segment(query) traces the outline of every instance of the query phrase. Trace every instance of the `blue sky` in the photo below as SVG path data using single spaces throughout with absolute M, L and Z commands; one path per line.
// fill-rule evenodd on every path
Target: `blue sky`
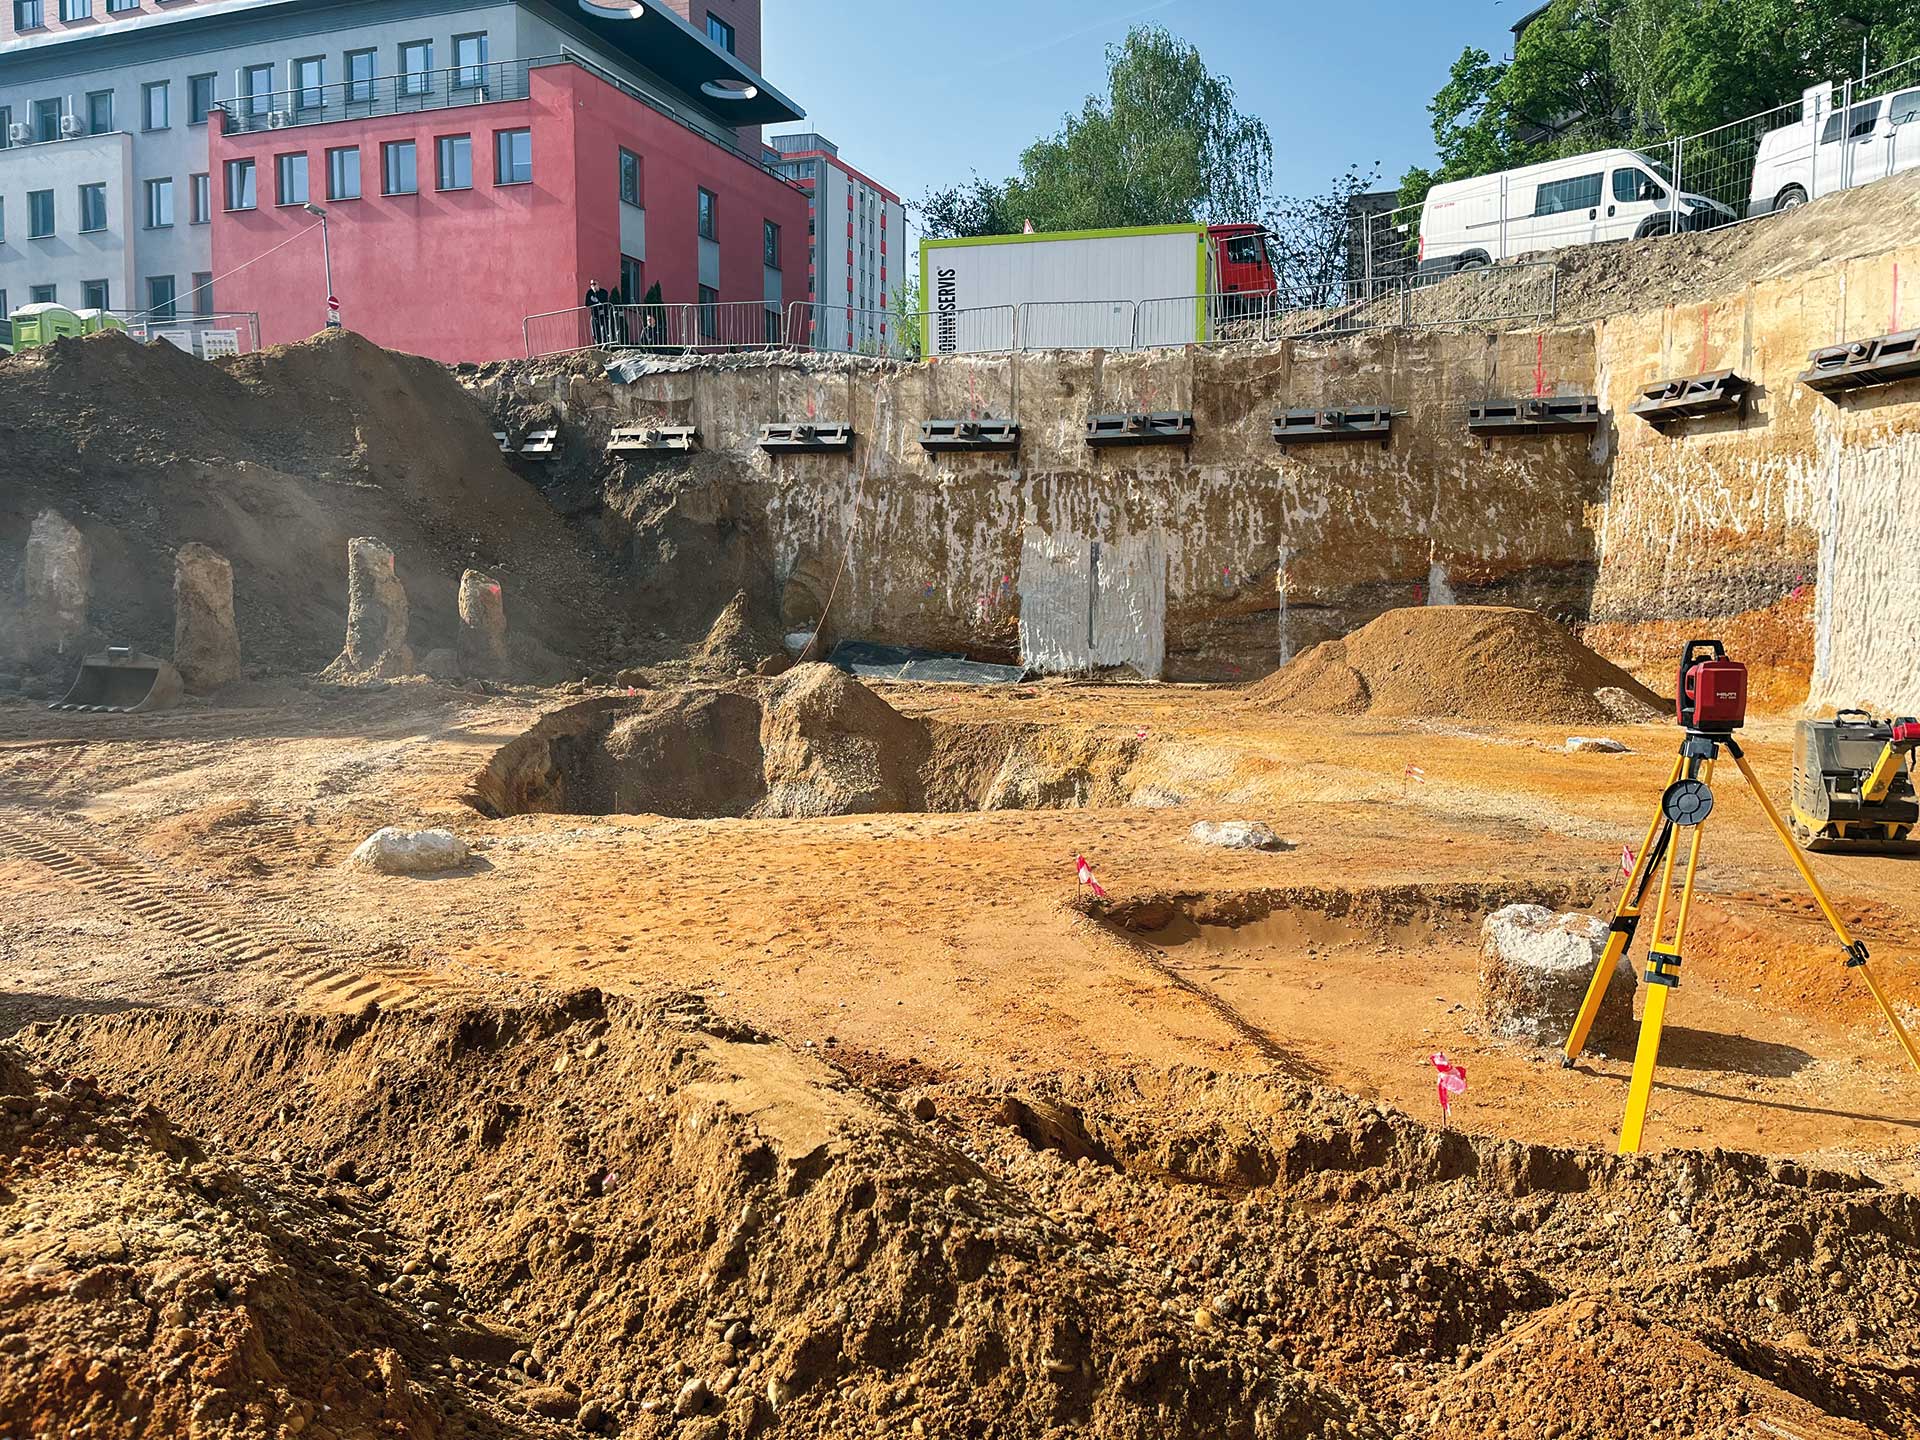
M 810 113 L 807 124 L 840 145 L 842 158 L 912 202 L 931 186 L 965 178 L 971 169 L 996 180 L 1012 172 L 1024 146 L 1105 84 L 1104 48 L 1136 24 L 1159 23 L 1198 46 L 1209 68 L 1232 79 L 1240 108 L 1264 119 L 1274 140 L 1276 189 L 1281 193 L 1318 192 L 1350 162 L 1380 162 L 1387 180 L 1432 157 L 1428 102 L 1462 48 L 1473 43 L 1500 57 L 1511 49 L 1508 28 L 1535 0 L 1253 0 L 959 0 L 763 0 L 765 68 L 768 78 Z

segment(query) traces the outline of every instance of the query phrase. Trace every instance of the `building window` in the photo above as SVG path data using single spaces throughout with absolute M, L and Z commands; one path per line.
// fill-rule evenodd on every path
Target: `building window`
M 241 73 L 242 95 L 246 101 L 245 110 L 249 116 L 264 117 L 269 113 L 274 82 L 274 70 L 271 64 L 244 67 Z
M 209 223 L 211 217 L 210 174 L 206 173 L 190 175 L 190 223 L 196 225 Z
M 295 59 L 291 65 L 296 107 L 303 109 L 316 109 L 324 106 L 324 61 L 320 56 Z
M 736 50 L 736 36 L 734 27 L 709 11 L 706 20 L 707 33 L 713 43 L 728 54 L 734 54 Z
M 189 76 L 189 123 L 193 125 L 205 124 L 209 114 L 217 102 L 217 77 L 214 73 Z
M 174 222 L 173 197 L 173 180 L 169 177 L 145 180 L 145 222 L 147 229 L 170 228 Z
M 225 167 L 225 209 L 229 211 L 251 210 L 257 207 L 255 161 L 248 158 L 228 160 Z
M 436 144 L 436 186 L 441 191 L 470 189 L 473 183 L 472 174 L 471 138 L 467 135 L 438 137 Z
M 104 231 L 108 226 L 105 183 L 92 183 L 79 186 L 80 229 L 84 232 Z
M 168 129 L 170 123 L 169 104 L 169 81 L 149 82 L 142 87 L 143 101 L 143 128 L 148 131 Z
M 374 82 L 376 71 L 376 52 L 370 49 L 345 52 L 344 59 L 346 86 L 346 98 L 349 103 L 368 103 L 373 99 Z
M 703 188 L 698 190 L 698 207 L 697 218 L 698 234 L 700 238 L 717 241 L 717 200 L 713 193 Z
M 644 294 L 642 261 L 623 254 L 620 258 L 620 302 L 629 305 L 641 303 Z
M 458 35 L 454 37 L 454 61 L 457 71 L 455 83 L 460 88 L 476 88 L 484 85 L 488 50 L 487 34 Z
M 109 14 L 125 13 L 135 11 L 140 8 L 140 0 L 107 0 L 106 9 Z
M 277 204 L 282 205 L 305 205 L 310 200 L 308 155 L 303 152 L 276 156 Z
M 91 0 L 60 0 L 60 17 L 63 22 L 70 23 L 90 18 L 91 12 Z
M 8 148 L 12 143 L 10 134 L 12 122 L 12 106 L 0 105 L 0 149 Z
M 416 143 L 411 140 L 385 143 L 382 147 L 383 173 L 383 192 L 388 195 L 405 195 L 417 193 Z
M 60 138 L 63 113 L 63 104 L 59 98 L 37 100 L 33 102 L 33 132 L 35 141 L 39 143 L 51 142 Z
M 114 128 L 114 90 L 89 92 L 87 100 L 88 129 L 90 134 L 103 134 L 112 132 Z
M 765 221 L 763 227 L 763 263 L 767 268 L 780 269 L 780 226 L 770 221 Z
M 176 318 L 175 300 L 176 296 L 175 278 L 170 275 L 148 277 L 148 313 L 152 319 L 170 321 Z
M 620 198 L 623 202 L 637 207 L 641 205 L 641 166 L 640 157 L 622 148 L 619 152 L 619 180 Z
M 109 283 L 106 279 L 83 280 L 83 308 L 93 309 L 105 311 L 111 308 Z
M 35 285 L 30 288 L 31 303 L 39 304 L 46 303 L 57 303 L 57 286 L 50 284 L 44 285 Z
M 767 344 L 776 346 L 782 343 L 783 337 L 782 332 L 781 313 L 777 308 L 769 307 L 765 311 L 765 339 Z
M 531 136 L 528 128 L 495 132 L 496 148 L 496 184 L 503 185 L 530 183 L 532 179 Z
M 40 28 L 44 25 L 44 10 L 42 0 L 15 0 L 14 9 L 15 29 L 20 30 L 28 30 Z
M 192 296 L 194 314 L 203 317 L 210 316 L 214 311 L 213 288 L 213 276 L 211 272 L 196 272 L 193 276 L 193 291 Z
M 344 147 L 327 151 L 328 177 L 327 195 L 329 200 L 359 199 L 361 194 L 360 153 L 358 147 Z
M 403 43 L 399 48 L 402 95 L 423 96 L 428 94 L 430 86 L 429 73 L 432 67 L 432 47 L 429 41 Z
M 716 340 L 718 336 L 718 290 L 701 284 L 698 288 L 699 312 L 699 333 L 703 340 Z
M 4 197 L 0 197 L 0 244 L 5 242 L 5 212 Z M 4 306 L 0 306 L 0 321 L 4 321 L 7 313 Z M 0 337 L 4 336 L 4 329 L 0 329 Z
M 11 313 L 7 304 L 7 293 L 4 288 L 0 288 L 0 322 L 4 322 Z
M 48 238 L 54 234 L 54 192 L 50 190 L 29 192 L 29 238 Z

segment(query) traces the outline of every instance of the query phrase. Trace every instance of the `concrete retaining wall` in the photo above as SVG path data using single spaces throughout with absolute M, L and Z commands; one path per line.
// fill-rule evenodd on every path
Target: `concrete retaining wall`
M 1920 709 L 1920 451 L 1920 384 L 1831 401 L 1796 383 L 1810 348 L 1920 323 L 1918 247 L 1750 285 L 1711 303 L 1628 314 L 1543 334 L 1386 333 L 1238 351 L 1074 352 L 958 359 L 914 367 L 731 358 L 615 385 L 584 361 L 572 371 L 511 364 L 471 381 L 500 413 L 557 415 L 578 492 L 626 498 L 640 575 L 681 556 L 677 585 L 698 586 L 685 537 L 706 525 L 727 527 L 734 565 L 741 529 L 788 627 L 811 627 L 832 594 L 826 633 L 942 647 L 1064 671 L 1118 664 L 1170 679 L 1235 679 L 1264 673 L 1302 649 L 1406 603 L 1485 602 L 1527 605 L 1587 628 L 1589 641 L 1663 688 L 1676 644 L 1690 634 L 1724 634 L 1756 665 L 1759 701 L 1787 707 L 1814 699 Z M 1464 429 L 1470 401 L 1531 394 L 1599 394 L 1608 416 L 1598 435 L 1476 441 Z M 1663 435 L 1628 412 L 1641 387 L 1662 379 L 1730 367 L 1756 382 L 1747 414 L 1695 421 Z M 1391 443 L 1278 447 L 1269 436 L 1276 408 L 1381 404 L 1400 410 Z M 1088 415 L 1135 410 L 1192 410 L 1192 447 L 1094 451 L 1083 440 Z M 1023 428 L 1019 456 L 927 456 L 916 443 L 921 420 L 975 415 L 1018 418 Z M 853 424 L 851 455 L 767 456 L 754 443 L 763 422 L 811 418 Z M 699 427 L 700 456 L 607 461 L 607 429 L 652 420 Z M 681 526 L 673 546 L 653 542 L 665 515 Z

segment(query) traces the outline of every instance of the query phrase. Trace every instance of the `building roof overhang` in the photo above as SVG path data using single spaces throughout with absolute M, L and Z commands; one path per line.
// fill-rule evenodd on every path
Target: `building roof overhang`
M 578 18 L 595 36 L 676 87 L 724 123 L 742 126 L 782 123 L 802 119 L 806 113 L 751 68 L 721 48 L 659 0 L 576 0 Z

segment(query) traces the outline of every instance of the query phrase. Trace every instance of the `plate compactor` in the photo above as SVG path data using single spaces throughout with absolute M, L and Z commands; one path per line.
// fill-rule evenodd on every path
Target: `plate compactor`
M 52 710 L 98 713 L 138 713 L 170 708 L 178 702 L 184 689 L 181 675 L 172 663 L 126 647 L 110 647 L 104 651 L 85 656 L 75 682 L 63 699 L 47 707 Z
M 1916 797 L 1916 751 L 1920 749 L 1920 720 L 1910 717 L 1877 720 L 1862 709 L 1842 709 L 1830 720 L 1803 720 L 1796 725 L 1791 810 L 1793 837 L 1805 848 L 1816 851 L 1859 849 L 1920 851 L 1920 843 L 1908 839 L 1920 820 L 1920 797 Z

